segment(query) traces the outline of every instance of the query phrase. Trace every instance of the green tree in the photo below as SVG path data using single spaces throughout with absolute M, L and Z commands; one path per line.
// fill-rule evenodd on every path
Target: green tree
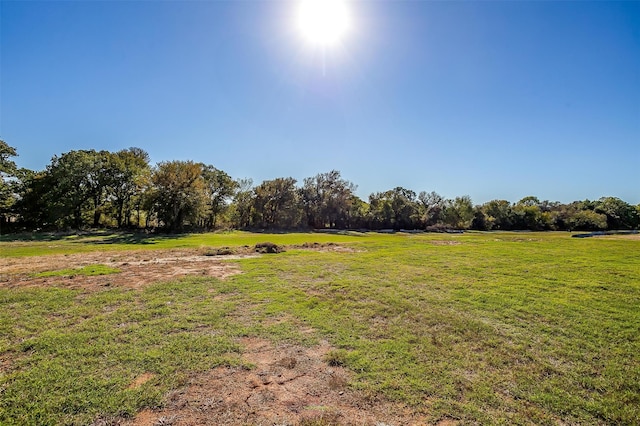
M 227 210 L 229 201 L 234 195 L 239 184 L 234 180 L 225 172 L 210 165 L 201 165 L 202 169 L 202 175 L 206 185 L 208 203 L 205 223 L 205 227 L 212 229 L 216 227 L 217 221 L 220 215 Z
M 490 225 L 488 221 L 488 218 L 482 206 L 474 206 L 473 214 L 473 218 L 471 224 L 471 229 L 477 230 L 484 231 L 490 230 Z
M 107 151 L 97 151 L 92 150 L 87 152 L 90 159 L 89 164 L 91 166 L 86 169 L 86 179 L 90 196 L 93 206 L 93 227 L 99 227 L 101 216 L 104 212 L 104 207 L 108 199 L 107 189 L 114 184 L 113 177 L 108 172 L 109 165 L 112 154 Z
M 513 229 L 513 217 L 511 203 L 506 200 L 492 200 L 482 205 L 482 208 L 486 216 L 487 225 L 488 229 L 505 230 Z
M 605 230 L 607 227 L 607 216 L 596 212 L 592 210 L 580 210 L 573 213 L 568 221 L 568 229 L 586 231 L 596 231 Z
M 235 227 L 240 229 L 249 228 L 252 224 L 252 211 L 254 199 L 253 182 L 251 179 L 238 179 L 236 182 L 236 188 L 230 208 L 230 214 L 232 223 Z
M 17 156 L 17 151 L 2 140 L 0 140 L 0 226 L 7 222 L 13 206 L 17 199 L 16 192 L 17 181 L 16 180 L 18 169 L 15 163 L 11 158 Z
M 85 213 L 93 217 L 93 225 L 98 226 L 102 207 L 106 199 L 107 176 L 104 172 L 108 158 L 109 153 L 105 151 L 97 152 L 93 150 L 77 150 L 53 157 L 47 171 L 54 183 L 53 193 L 49 207 L 52 214 L 59 226 L 71 226 L 78 229 L 83 226 Z
M 186 223 L 194 225 L 203 217 L 207 203 L 207 187 L 202 175 L 202 165 L 190 161 L 171 161 L 159 163 L 152 174 L 153 192 L 151 199 L 151 209 L 157 213 L 158 217 L 166 229 L 173 232 L 182 231 Z
M 380 193 L 371 194 L 369 198 L 369 210 L 371 217 L 372 226 L 376 228 L 391 228 L 396 230 L 405 229 L 414 229 L 420 221 L 418 205 L 415 192 L 401 187 L 396 188 Z
M 105 171 L 109 176 L 109 184 L 108 193 L 115 211 L 116 221 L 118 227 L 129 224 L 134 207 L 138 207 L 138 214 L 140 210 L 142 192 L 149 179 L 151 171 L 149 164 L 149 156 L 147 152 L 139 148 L 135 147 L 119 151 L 109 156 L 108 163 Z
M 304 179 L 304 184 L 300 191 L 301 195 L 301 199 L 307 220 L 307 224 L 313 228 L 344 228 L 348 226 L 351 208 L 354 200 L 353 197 L 356 187 L 350 182 L 341 178 L 340 172 L 333 170 L 327 173 L 322 173 L 312 177 Z
M 345 227 L 350 229 L 353 228 L 367 228 L 367 219 L 369 211 L 369 205 L 364 201 L 357 196 L 352 194 L 349 204 L 349 209 Z
M 443 221 L 446 201 L 442 196 L 433 191 L 429 193 L 423 191 L 419 193 L 418 198 L 420 213 L 422 217 L 421 220 L 424 226 L 433 226 Z
M 613 230 L 618 229 L 636 229 L 640 224 L 640 217 L 635 207 L 616 197 L 602 197 L 596 204 L 594 211 L 606 215 L 608 228 Z
M 296 182 L 294 178 L 289 177 L 287 178 L 279 178 L 263 181 L 259 186 L 254 189 L 253 207 L 254 225 L 261 228 L 272 229 L 292 229 L 300 226 L 302 217 L 302 210 L 298 192 L 295 186 Z
M 468 229 L 471 225 L 474 215 L 473 204 L 469 196 L 466 195 L 461 197 L 457 197 L 452 200 L 447 200 L 444 211 L 444 223 L 456 229 Z
M 24 171 L 22 178 L 20 180 L 20 187 L 19 192 L 20 196 L 15 205 L 15 210 L 23 226 L 27 229 L 47 229 L 55 226 L 56 217 L 52 213 L 51 207 L 54 203 L 55 185 L 51 175 L 45 171 L 36 172 L 30 171 Z

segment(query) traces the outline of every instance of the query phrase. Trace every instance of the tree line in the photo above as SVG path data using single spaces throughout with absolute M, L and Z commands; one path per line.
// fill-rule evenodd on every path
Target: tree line
M 514 203 L 506 200 L 494 200 L 475 206 L 468 195 L 447 199 L 434 192 L 418 192 L 400 187 L 370 194 L 366 201 L 355 195 L 356 185 L 346 180 L 335 170 L 304 179 L 300 184 L 292 177 L 275 178 L 255 185 L 251 179 L 235 179 L 212 165 L 190 161 L 165 161 L 151 166 L 148 153 L 138 147 L 117 151 L 75 150 L 54 156 L 44 170 L 34 171 L 17 167 L 12 158 L 18 155 L 15 149 L 0 139 L 0 221 L 3 231 L 62 230 L 90 228 L 153 229 L 176 232 L 225 228 L 279 230 L 321 229 L 414 230 L 579 230 L 588 231 L 634 229 L 640 228 L 640 205 L 635 206 L 615 197 L 604 197 L 594 201 L 586 200 L 563 204 L 528 196 Z

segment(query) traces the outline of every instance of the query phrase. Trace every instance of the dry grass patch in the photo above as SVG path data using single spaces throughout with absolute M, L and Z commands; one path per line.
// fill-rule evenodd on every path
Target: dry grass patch
M 212 257 L 197 249 L 175 250 L 136 251 L 113 253 L 95 253 L 26 257 L 18 257 L 4 260 L 0 265 L 0 288 L 56 286 L 63 286 L 71 288 L 96 289 L 110 287 L 140 288 L 151 283 L 192 276 L 205 276 L 223 279 L 240 272 L 239 266 L 227 261 L 256 255 L 251 253 L 240 253 L 232 255 Z M 120 271 L 114 274 L 78 277 L 71 274 L 44 276 L 48 271 L 68 270 L 85 268 L 98 263 Z
M 164 408 L 155 410 L 145 410 L 125 425 L 132 426 L 154 426 L 170 420 L 175 425 L 211 425 L 213 420 L 219 426 L 232 425 L 369 425 L 390 424 L 399 425 L 426 424 L 417 414 L 411 414 L 404 406 L 381 400 L 373 400 L 348 386 L 351 374 L 344 367 L 327 364 L 325 356 L 334 349 L 326 342 L 311 347 L 289 344 L 274 344 L 270 341 L 253 337 L 241 338 L 244 361 L 254 367 L 220 367 L 192 378 L 187 386 L 169 393 Z

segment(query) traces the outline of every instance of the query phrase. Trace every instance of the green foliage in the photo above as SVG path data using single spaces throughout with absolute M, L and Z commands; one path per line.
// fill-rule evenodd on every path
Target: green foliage
M 225 211 L 228 207 L 228 202 L 235 193 L 239 186 L 238 182 L 234 181 L 228 174 L 210 165 L 202 165 L 202 175 L 206 185 L 208 203 L 205 224 L 205 228 L 210 229 L 215 229 L 219 218 Z
M 2 222 L 5 222 L 7 216 L 10 212 L 12 207 L 16 200 L 15 191 L 15 181 L 12 179 L 16 177 L 18 170 L 16 164 L 9 158 L 17 156 L 17 153 L 15 149 L 2 140 L 0 140 L 0 226 L 2 226 Z
M 607 216 L 596 212 L 592 210 L 579 210 L 569 220 L 570 227 L 575 230 L 590 231 L 599 231 L 607 228 Z
M 110 181 L 109 194 L 112 198 L 113 208 L 115 211 L 117 226 L 129 225 L 134 207 L 137 207 L 138 215 L 142 207 L 143 199 L 143 191 L 148 185 L 150 178 L 151 170 L 149 166 L 149 156 L 145 151 L 139 148 L 131 148 L 116 152 L 109 157 L 108 167 L 106 172 L 110 174 L 109 183 Z M 140 226 L 139 219 L 137 225 Z
M 152 176 L 154 186 L 152 198 L 153 202 L 153 208 L 162 224 L 169 230 L 174 232 L 181 231 L 187 223 L 195 226 L 204 213 L 207 205 L 206 183 L 202 175 L 202 165 L 188 161 L 173 161 L 159 163 Z
M 487 217 L 488 229 L 503 230 L 507 230 L 512 229 L 512 216 L 511 203 L 506 200 L 493 200 L 483 204 L 483 209 Z
M 55 221 L 63 226 L 71 226 L 78 230 L 83 226 L 85 212 L 91 215 L 93 226 L 98 226 L 102 208 L 106 200 L 106 189 L 112 182 L 108 173 L 104 173 L 108 163 L 110 154 L 106 151 L 84 150 L 77 150 L 63 154 L 59 157 L 55 156 L 47 170 L 53 185 L 53 189 L 48 195 L 48 201 L 54 214 Z
M 382 193 L 371 194 L 369 198 L 370 210 L 369 208 L 370 220 L 374 228 L 389 228 L 397 230 L 404 229 L 414 229 L 416 222 L 419 218 L 415 192 L 401 187 L 397 187 L 393 189 Z
M 292 178 L 277 178 L 277 179 L 265 181 L 254 189 L 253 208 L 253 225 L 259 228 L 270 229 L 293 229 L 297 228 L 301 225 L 302 215 L 302 211 L 298 192 L 295 186 L 296 180 Z
M 4 141 L 0 139 L 0 174 L 11 175 L 15 173 L 17 169 L 16 165 L 14 161 L 9 159 L 18 155 L 16 149 L 10 146 Z
M 616 197 L 602 197 L 597 203 L 594 211 L 606 215 L 608 229 L 636 229 L 640 224 L 640 216 L 635 208 L 631 205 Z
M 422 191 L 418 196 L 419 204 L 422 216 L 422 220 L 427 227 L 435 225 L 442 222 L 444 218 L 445 200 L 442 196 L 433 191 L 429 193 Z
M 35 172 L 17 168 L 11 158 L 17 154 L 15 149 L 0 140 L 0 224 L 7 230 L 62 230 L 106 227 L 158 229 L 173 232 L 226 228 L 295 230 L 305 228 L 422 230 L 443 231 L 454 229 L 505 230 L 639 229 L 640 213 L 637 208 L 615 197 L 604 197 L 596 201 L 587 200 L 564 204 L 528 196 L 513 204 L 505 200 L 493 200 L 476 207 L 468 196 L 447 199 L 434 192 L 417 192 L 401 187 L 370 194 L 367 203 L 355 195 L 356 185 L 342 178 L 339 171 L 335 170 L 304 179 L 303 185 L 298 187 L 294 178 L 278 178 L 265 181 L 254 187 L 251 179 L 235 180 L 225 172 L 210 165 L 188 161 L 161 162 L 151 169 L 148 154 L 140 148 L 131 148 L 115 152 L 88 150 L 71 151 L 52 158 L 45 171 Z M 602 217 L 606 217 L 606 226 L 602 227 Z
M 244 229 L 250 227 L 251 223 L 254 194 L 253 189 L 253 181 L 250 179 L 241 179 L 236 181 L 236 190 L 233 196 L 233 201 L 230 207 L 230 216 L 233 226 L 239 229 Z
M 447 200 L 444 213 L 444 222 L 453 228 L 460 229 L 467 229 L 470 227 L 473 216 L 473 205 L 469 196 L 463 196 L 461 197 L 457 197 L 453 200 Z
M 355 185 L 341 178 L 339 171 L 333 170 L 331 172 L 319 174 L 314 177 L 305 179 L 304 184 L 300 191 L 301 195 L 301 199 L 307 220 L 308 225 L 313 228 L 341 228 L 343 229 L 353 227 L 353 212 L 352 208 L 356 198 L 354 195 L 356 189 Z

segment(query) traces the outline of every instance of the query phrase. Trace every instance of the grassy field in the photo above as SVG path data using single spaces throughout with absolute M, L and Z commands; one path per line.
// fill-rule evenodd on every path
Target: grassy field
M 228 233 L 146 238 L 106 234 L 70 237 L 3 238 L 0 248 L 3 257 L 166 248 L 244 246 L 267 240 L 279 244 L 336 243 L 354 250 L 346 252 L 290 249 L 286 253 L 234 260 L 244 272 L 223 280 L 195 277 L 149 285 L 141 289 L 103 288 L 95 291 L 57 286 L 0 289 L 0 425 L 87 424 L 102 416 L 132 416 L 142 408 L 160 406 L 167 392 L 183 384 L 190 375 L 221 365 L 242 364 L 239 336 L 255 336 L 310 345 L 322 337 L 336 348 L 327 359 L 354 372 L 349 386 L 369 395 L 402 402 L 434 423 L 442 419 L 456 420 L 461 424 L 640 424 L 640 240 L 631 238 L 570 238 L 569 233 L 491 233 L 396 235 L 368 234 L 268 234 Z M 154 378 L 138 387 L 129 386 L 135 378 L 150 371 Z

